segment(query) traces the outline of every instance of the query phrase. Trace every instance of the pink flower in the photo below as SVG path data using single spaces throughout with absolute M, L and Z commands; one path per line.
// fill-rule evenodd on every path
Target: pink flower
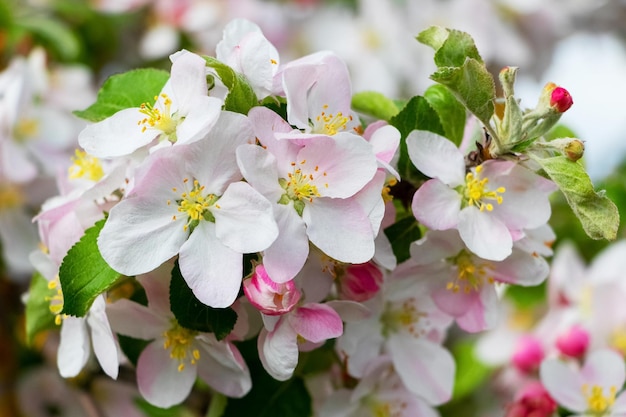
M 579 358 L 585 355 L 590 343 L 590 334 L 581 325 L 573 325 L 570 329 L 558 336 L 555 343 L 558 350 L 564 355 L 574 358 Z
M 413 215 L 427 227 L 437 230 L 458 229 L 462 239 L 472 252 L 484 259 L 501 261 L 511 254 L 513 242 L 523 236 L 523 230 L 537 228 L 545 224 L 550 217 L 551 208 L 548 196 L 557 188 L 552 182 L 511 161 L 490 160 L 466 172 L 464 156 L 454 144 L 442 136 L 429 132 L 416 130 L 410 133 L 406 140 L 411 160 L 419 170 L 432 179 L 424 183 L 415 193 L 412 204 Z
M 557 409 L 557 403 L 551 398 L 549 394 L 540 382 L 532 382 L 525 386 L 518 394 L 515 402 L 507 407 L 506 417 L 552 417 Z
M 525 335 L 518 339 L 516 348 L 511 359 L 514 366 L 520 371 L 527 374 L 537 370 L 545 356 L 542 344 L 538 339 L 530 335 Z
M 626 371 L 623 356 L 611 350 L 596 350 L 589 354 L 583 366 L 579 368 L 557 359 L 547 359 L 541 365 L 540 371 L 541 381 L 551 396 L 557 403 L 573 412 L 578 416 L 587 416 L 610 417 L 626 416 L 626 394 L 620 393 L 626 379 Z
M 252 386 L 248 368 L 236 347 L 231 343 L 224 341 L 217 341 L 213 333 L 204 333 L 181 327 L 171 312 L 169 305 L 169 268 L 162 268 L 154 272 L 137 278 L 146 290 L 148 301 L 148 307 L 125 299 L 120 300 L 108 306 L 107 313 L 114 329 L 117 333 L 139 339 L 151 341 L 141 353 L 137 364 L 137 382 L 140 393 L 151 404 L 164 408 L 180 403 L 188 396 L 197 377 L 199 377 L 220 393 L 233 397 L 240 397 L 246 394 Z
M 347 265 L 338 278 L 341 296 L 346 299 L 360 302 L 368 300 L 377 294 L 383 282 L 383 274 L 379 267 L 372 262 L 361 264 Z

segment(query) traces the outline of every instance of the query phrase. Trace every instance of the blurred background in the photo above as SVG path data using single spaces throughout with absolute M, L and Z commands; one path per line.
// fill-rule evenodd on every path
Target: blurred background
M 596 187 L 605 190 L 621 209 L 626 206 L 626 167 L 622 164 L 626 150 L 626 35 L 626 0 L 173 0 L 0 0 L 0 249 L 0 416 L 90 416 L 86 395 L 92 391 L 116 396 L 133 395 L 132 387 L 109 386 L 107 381 L 91 381 L 87 387 L 79 381 L 64 382 L 50 363 L 56 335 L 47 333 L 31 343 L 25 341 L 23 297 L 33 271 L 27 256 L 39 245 L 38 232 L 31 220 L 50 197 L 59 194 L 58 173 L 67 172 L 83 122 L 72 115 L 72 111 L 84 109 L 94 101 L 100 85 L 109 75 L 140 67 L 170 68 L 168 55 L 183 48 L 212 56 L 225 24 L 236 16 L 256 22 L 279 51 L 282 63 L 318 50 L 333 50 L 346 61 L 351 72 L 353 92 L 375 90 L 397 100 L 420 94 L 432 83 L 428 77 L 435 70 L 431 49 L 416 42 L 415 35 L 432 24 L 467 31 L 474 39 L 489 69 L 496 75 L 503 66 L 519 66 L 517 92 L 523 107 L 534 107 L 543 85 L 550 81 L 569 89 L 575 105 L 563 116 L 561 130 L 586 142 L 585 164 Z M 561 197 L 555 195 L 552 223 L 559 240 L 569 239 L 579 242 L 580 253 L 588 260 L 606 246 L 606 242 L 589 241 Z

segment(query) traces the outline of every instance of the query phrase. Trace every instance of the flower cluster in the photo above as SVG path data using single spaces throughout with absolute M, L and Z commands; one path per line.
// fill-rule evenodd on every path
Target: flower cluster
M 494 113 L 493 83 L 479 57 L 460 32 L 434 27 L 421 33 L 417 40 L 436 49 L 437 72 L 432 76 L 448 90 L 436 90 L 459 117 L 449 124 L 423 96 L 398 106 L 374 97 L 353 97 L 348 67 L 334 52 L 322 51 L 284 63 L 256 24 L 239 19 L 228 24 L 212 58 L 184 50 L 171 54 L 171 72 L 140 70 L 111 77 L 93 105 L 78 114 L 92 122 L 77 135 L 80 147 L 63 177 L 61 194 L 48 200 L 36 218 L 43 249 L 32 252 L 31 260 L 44 280 L 39 290 L 33 284 L 27 302 L 34 309 L 46 305 L 61 329 L 57 363 L 62 377 L 75 377 L 85 368 L 93 351 L 103 371 L 115 380 L 121 367 L 135 368 L 138 393 L 151 405 L 166 408 L 185 402 L 200 379 L 210 387 L 214 397 L 242 398 L 255 389 L 252 358 L 277 382 L 299 377 L 315 385 L 302 370 L 301 357 L 322 350 L 334 358 L 317 383 L 330 388 L 316 393 L 316 412 L 321 416 L 438 416 L 436 408 L 452 398 L 457 364 L 446 343 L 453 324 L 471 334 L 499 327 L 501 295 L 510 285 L 535 286 L 547 279 L 555 234 L 547 223 L 551 214 L 550 195 L 559 188 L 568 196 L 586 196 L 571 203 L 589 234 L 612 237 L 614 215 L 610 201 L 586 182 L 572 186 L 566 179 L 584 177 L 584 170 L 566 151 L 544 137 L 573 102 L 567 90 L 548 83 L 535 109 L 522 111 L 512 91 L 516 68 L 506 68 L 500 75 L 506 106 L 503 114 Z M 544 341 L 525 336 L 510 361 L 523 373 L 540 373 L 549 394 L 565 406 L 570 397 L 553 393 L 563 373 L 559 364 L 542 363 Z M 587 350 L 589 327 L 577 316 L 554 343 L 562 354 L 579 359 Z M 544 390 L 523 392 L 513 415 L 526 415 L 526 409 L 553 409 L 554 401 Z M 619 403 L 615 390 L 605 392 L 591 379 L 587 402 L 596 415 Z M 109 91 L 131 89 L 142 81 L 143 92 L 127 92 L 130 98 L 120 103 Z M 570 299 L 563 289 L 555 289 L 559 302 Z M 479 79 L 474 91 L 464 84 L 468 79 Z M 253 341 L 255 359 L 243 351 Z M 391 105 L 385 113 L 375 109 Z

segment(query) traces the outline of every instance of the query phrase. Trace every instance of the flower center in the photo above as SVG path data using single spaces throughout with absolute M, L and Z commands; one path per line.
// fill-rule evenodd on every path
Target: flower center
M 374 397 L 370 395 L 363 400 L 364 405 L 369 409 L 371 413 L 370 415 L 374 417 L 399 417 L 403 415 L 407 405 L 405 402 L 401 401 L 400 402 L 394 401 L 385 401 Z
M 472 172 L 467 173 L 466 178 L 466 187 L 464 192 L 464 196 L 467 201 L 468 206 L 474 205 L 482 211 L 492 211 L 494 206 L 489 201 L 495 201 L 500 205 L 503 201 L 503 197 L 499 194 L 502 194 L 507 190 L 503 187 L 498 187 L 495 191 L 487 189 L 488 178 L 479 179 L 479 175 L 482 171 L 483 168 L 481 164 L 475 168 L 475 174 Z
M 155 102 L 154 106 L 148 103 L 141 104 L 139 110 L 145 117 L 137 123 L 142 127 L 142 132 L 145 132 L 149 128 L 153 128 L 162 131 L 167 136 L 170 141 L 175 142 L 176 140 L 176 128 L 178 120 L 172 117 L 171 110 L 172 101 L 167 94 L 163 93 L 159 96 L 154 97 Z M 160 100 L 162 100 L 162 106 L 156 107 Z
M 332 136 L 341 131 L 345 130 L 347 123 L 352 120 L 352 116 L 346 117 L 341 111 L 335 114 L 326 112 L 329 106 L 325 103 L 322 107 L 322 112 L 315 118 L 314 132 L 321 133 Z
M 32 138 L 38 134 L 39 130 L 39 121 L 35 119 L 29 118 L 22 118 L 15 124 L 13 133 L 15 140 L 19 142 L 23 143 L 30 138 Z
M 5 185 L 0 185 L 0 210 L 18 207 L 23 203 L 23 197 L 20 191 L 15 187 L 6 183 Z
M 397 333 L 403 330 L 416 337 L 422 336 L 426 333 L 427 321 L 427 314 L 419 310 L 416 305 L 416 299 L 412 297 L 399 304 L 395 304 L 388 302 L 384 311 L 380 318 L 383 327 L 382 331 L 383 335 L 387 336 L 392 333 Z
M 220 206 L 216 203 L 219 197 L 212 194 L 204 194 L 205 187 L 200 185 L 198 181 L 194 179 L 192 189 L 184 192 L 180 196 L 181 198 L 176 200 L 178 207 L 177 211 L 187 216 L 188 221 L 183 227 L 184 230 L 192 229 L 198 224 L 201 219 L 214 222 L 215 219 L 209 209 L 212 205 L 219 210 Z M 189 182 L 189 178 L 185 178 L 183 181 L 186 187 Z M 171 190 L 177 194 L 178 190 L 176 187 Z M 177 215 L 173 215 L 172 220 L 177 220 Z M 171 200 L 168 200 L 166 204 L 171 205 Z
M 456 293 L 462 290 L 464 293 L 468 294 L 473 291 L 478 292 L 486 282 L 492 284 L 494 283 L 494 279 L 488 276 L 489 268 L 489 263 L 474 263 L 475 259 L 471 254 L 463 250 L 450 261 L 457 266 L 457 278 L 447 283 L 446 288 Z
M 294 206 L 297 212 L 301 215 L 304 208 L 305 201 L 312 202 L 315 197 L 320 197 L 321 195 L 318 189 L 317 180 L 321 174 L 322 178 L 327 176 L 326 172 L 320 172 L 319 166 L 315 166 L 311 171 L 305 173 L 306 165 L 306 159 L 298 163 L 292 162 L 293 171 L 287 174 L 288 179 L 282 178 L 279 179 L 279 184 L 285 191 L 278 203 L 287 205 L 290 201 L 294 201 Z M 323 187 L 328 188 L 328 183 L 325 182 Z
M 193 365 L 200 359 L 200 353 L 198 349 L 194 347 L 193 342 L 198 332 L 180 326 L 176 320 L 172 320 L 172 327 L 163 333 L 164 341 L 163 348 L 170 351 L 170 358 L 179 361 L 178 371 L 183 372 L 187 362 Z
M 583 394 L 587 400 L 588 408 L 587 412 L 594 416 L 600 417 L 606 414 L 615 401 L 617 389 L 614 385 L 609 388 L 609 395 L 605 397 L 603 387 L 594 384 L 591 388 L 586 384 L 582 387 Z
M 45 297 L 45 301 L 49 302 L 49 311 L 55 315 L 55 325 L 61 325 L 62 321 L 68 316 L 60 313 L 63 309 L 64 303 L 64 299 L 59 280 L 58 276 L 53 280 L 48 282 L 48 288 L 53 294 L 53 295 Z
M 94 182 L 99 180 L 105 175 L 101 164 L 98 158 L 92 156 L 83 151 L 76 149 L 75 154 L 71 159 L 73 163 L 73 165 L 69 167 L 69 179 L 85 178 Z

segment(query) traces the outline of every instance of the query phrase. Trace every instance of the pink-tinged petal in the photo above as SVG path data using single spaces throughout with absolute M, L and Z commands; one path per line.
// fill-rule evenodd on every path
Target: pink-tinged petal
M 359 402 L 355 401 L 351 401 L 352 391 L 345 389 L 340 389 L 335 391 L 324 401 L 319 410 L 319 417 L 352 417 L 359 407 Z
M 498 311 L 498 298 L 495 290 L 490 284 L 485 284 L 479 293 L 475 303 L 472 304 L 465 315 L 457 318 L 456 322 L 462 329 L 468 332 L 475 333 L 494 328 L 499 320 Z
M 273 215 L 272 204 L 257 191 L 244 181 L 230 184 L 218 202 L 209 209 L 215 218 L 215 229 L 216 237 L 225 245 L 237 252 L 244 253 L 254 253 L 268 248 L 278 236 L 279 230 Z
M 550 276 L 548 283 L 548 293 L 551 306 L 556 306 L 560 304 L 572 302 L 577 299 L 580 289 L 584 284 L 587 279 L 587 268 L 584 261 L 578 252 L 572 242 L 564 241 L 558 248 L 552 261 Z
M 372 229 L 376 237 L 379 233 L 380 227 L 385 214 L 385 202 L 380 191 L 383 189 L 386 175 L 384 171 L 378 170 L 370 182 L 352 197 L 356 199 L 363 208 L 369 217 Z
M 300 129 L 309 129 L 309 117 L 310 119 L 308 100 L 308 93 L 312 84 L 316 81 L 318 70 L 318 65 L 302 65 L 294 66 L 284 70 L 282 74 L 283 86 L 287 99 L 287 115 L 289 124 L 293 125 Z
M 626 391 L 624 391 L 617 396 L 611 408 L 612 416 L 613 417 L 626 417 Z
M 576 412 L 581 412 L 587 410 L 587 402 L 583 394 L 582 387 L 584 382 L 580 374 L 573 369 L 568 365 L 556 359 L 548 359 L 543 361 L 540 367 L 540 374 L 541 382 L 554 400 L 561 405 L 570 410 Z
M 205 138 L 216 124 L 221 112 L 222 101 L 213 97 L 203 96 L 196 96 L 189 100 L 190 109 L 184 120 L 177 125 L 176 132 L 176 144 L 189 144 Z
M 130 108 L 121 110 L 110 117 L 99 122 L 88 126 L 79 134 L 78 139 L 80 146 L 89 154 L 99 158 L 108 158 L 128 155 L 153 141 L 161 132 L 155 129 L 148 129 L 142 132 L 142 127 L 137 124 L 145 117 L 137 108 Z
M 480 211 L 477 207 L 471 206 L 462 210 L 459 214 L 458 230 L 462 239 L 470 250 L 478 256 L 488 260 L 501 261 L 511 254 L 512 250 L 512 240 L 511 235 L 507 227 L 501 222 L 495 218 L 488 211 Z
M 242 397 L 248 393 L 252 385 L 252 383 L 249 370 L 240 353 L 233 344 L 225 342 L 217 342 L 212 335 L 199 336 L 199 343 L 196 344 L 200 351 L 200 359 L 197 364 L 198 368 L 198 376 L 217 391 L 227 396 L 237 398 Z
M 168 195 L 161 201 L 150 195 L 150 200 L 139 197 L 122 201 L 112 208 L 108 218 L 98 238 L 98 247 L 102 256 L 111 267 L 119 273 L 131 276 L 148 272 L 153 270 L 169 259 L 176 255 L 187 237 L 187 233 L 183 228 L 186 220 L 181 216 L 176 221 L 172 219 L 178 212 L 175 207 L 167 204 Z
M 184 279 L 195 295 L 202 303 L 215 308 L 222 308 L 229 307 L 236 300 L 241 284 L 243 267 L 242 262 L 243 256 L 240 252 L 236 252 L 221 243 L 216 236 L 216 227 L 214 223 L 202 220 L 190 236 L 181 249 L 179 257 L 180 270 Z
M 280 187 L 278 180 L 279 177 L 276 165 L 276 158 L 268 151 L 261 146 L 249 144 L 239 146 L 236 151 L 237 163 L 241 172 L 248 183 L 255 189 L 275 204 L 286 191 Z
M 619 282 L 623 276 L 623 272 L 626 267 L 626 241 L 622 240 L 613 243 L 599 253 L 593 260 L 587 273 L 587 278 L 596 285 L 602 283 L 612 283 Z
M 170 325 L 169 318 L 158 314 L 151 309 L 142 305 L 126 299 L 122 299 L 106 306 L 107 317 L 113 330 L 117 333 L 139 339 L 146 340 L 152 340 L 158 338 Z
M 119 363 L 117 346 L 107 317 L 105 311 L 105 304 L 104 296 L 101 295 L 94 300 L 87 316 L 87 322 L 91 331 L 91 336 L 94 353 L 104 372 L 112 378 L 116 380 L 118 373 Z
M 378 160 L 388 163 L 390 163 L 395 155 L 400 143 L 400 132 L 394 126 L 386 125 L 376 129 L 368 140 L 372 145 L 373 151 Z
M 441 231 L 431 230 L 426 233 L 421 239 L 413 243 L 410 248 L 411 258 L 419 265 L 424 265 L 441 262 L 445 259 L 457 255 L 465 246 L 459 235 L 458 230 L 445 230 Z
M 363 320 L 370 317 L 372 313 L 368 307 L 361 303 L 355 301 L 345 300 L 332 300 L 325 303 L 328 306 L 339 315 L 342 321 L 349 322 L 355 322 Z
M 374 241 L 375 245 L 375 253 L 373 259 L 375 262 L 384 268 L 390 270 L 394 270 L 397 265 L 397 261 L 391 244 L 385 233 L 381 233 L 379 232 Z
M 626 368 L 623 357 L 615 351 L 607 349 L 592 351 L 586 359 L 585 363 L 581 370 L 581 375 L 585 383 L 591 386 L 596 385 L 608 388 L 612 386 L 619 390 L 623 385 L 626 378 Z
M 288 379 L 292 376 L 298 361 L 299 352 L 297 342 L 297 334 L 291 327 L 284 318 L 276 326 L 273 331 L 268 333 L 266 330 L 262 330 L 258 338 L 258 350 L 260 359 L 264 368 L 271 376 L 280 381 L 284 381 Z
M 206 61 L 200 56 L 185 50 L 183 50 L 173 56 L 173 60 L 169 82 L 171 90 L 173 95 L 172 100 L 177 105 L 180 116 L 188 116 L 193 110 L 193 104 L 196 97 L 201 96 L 206 96 L 208 90 L 206 78 Z
M 85 318 L 75 317 L 68 317 L 63 320 L 60 336 L 60 342 L 57 354 L 57 363 L 60 375 L 66 378 L 74 377 L 82 370 L 90 356 L 90 342 Z
M 160 339 L 149 344 L 140 354 L 137 365 L 137 382 L 139 390 L 144 399 L 153 405 L 163 408 L 167 408 L 182 402 L 187 398 L 196 379 L 197 369 L 195 365 L 186 363 L 184 368 L 179 371 L 179 361 L 171 358 L 169 350 L 164 349 Z
M 407 136 L 406 140 L 409 156 L 414 165 L 423 173 L 429 177 L 438 179 L 444 183 L 453 187 L 463 184 L 465 180 L 465 165 L 464 156 L 452 142 L 444 137 L 428 131 L 414 130 Z
M 309 303 L 297 309 L 287 317 L 289 322 L 294 331 L 308 341 L 316 343 L 341 336 L 343 332 L 343 323 L 338 313 L 329 306 L 322 304 Z
M 501 262 L 494 264 L 491 276 L 498 281 L 525 286 L 532 286 L 537 285 L 544 281 L 550 272 L 550 268 L 547 262 L 543 257 L 513 248 L 511 255 Z
M 149 308 L 162 316 L 167 316 L 171 315 L 170 304 L 170 290 L 171 272 L 174 266 L 173 262 L 171 263 L 168 262 L 153 271 L 136 277 L 136 278 L 145 290 Z
M 248 118 L 241 114 L 223 111 L 220 115 L 219 119 L 206 138 L 193 144 L 182 151 L 184 154 L 176 158 L 178 165 L 183 157 L 187 164 L 188 170 L 201 185 L 205 186 L 205 192 L 220 196 L 231 182 L 240 180 L 242 176 L 236 162 L 236 150 L 239 145 L 254 143 L 254 135 L 252 127 Z
M 298 154 L 294 169 L 300 169 L 303 174 L 311 178 L 310 184 L 315 185 L 320 195 L 325 197 L 340 198 L 347 198 L 353 195 L 363 188 L 373 177 L 377 170 L 377 163 L 370 144 L 361 137 L 350 133 L 341 133 L 331 137 L 321 137 L 308 143 Z
M 309 245 L 305 223 L 295 210 L 292 205 L 285 205 L 279 204 L 274 206 L 274 212 L 279 230 L 279 235 L 269 248 L 264 251 L 263 260 L 266 270 L 272 280 L 278 283 L 284 283 L 294 278 L 303 267 L 309 254 Z
M 285 165 L 286 170 L 289 166 L 290 162 L 294 160 L 301 146 L 287 140 L 277 140 L 276 135 L 279 133 L 288 133 L 293 131 L 293 128 L 275 112 L 263 106 L 256 106 L 249 111 L 248 116 L 254 128 L 255 135 L 263 146 L 275 157 L 278 162 L 282 161 Z
M 381 351 L 384 340 L 379 328 L 370 320 L 348 323 L 344 329 L 344 333 L 337 341 L 337 345 L 338 351 L 345 353 L 348 357 L 347 366 L 348 373 L 357 378 L 363 377 L 366 368 L 377 358 L 381 355 Z
M 457 227 L 461 206 L 461 195 L 453 189 L 450 188 L 438 179 L 432 179 L 427 181 L 415 192 L 412 202 L 412 210 L 416 219 L 431 229 L 440 230 L 445 230 Z
M 273 281 L 267 274 L 263 265 L 260 264 L 255 266 L 254 270 L 250 277 L 243 280 L 243 290 L 246 297 L 252 305 L 265 315 L 282 315 L 292 310 L 301 298 L 301 293 L 292 280 L 280 284 Z
M 310 241 L 329 256 L 341 262 L 354 263 L 363 263 L 369 261 L 374 256 L 374 236 L 369 219 L 357 201 L 347 199 L 316 198 L 312 203 L 305 206 L 302 217 L 307 226 L 306 231 Z
M 387 347 L 397 373 L 399 374 L 407 389 L 413 393 L 425 399 L 429 404 L 438 405 L 448 401 L 451 397 L 454 382 L 455 364 L 453 357 L 447 350 L 440 345 L 420 338 L 398 333 L 390 337 L 387 342 Z
M 448 281 L 440 283 L 440 287 L 432 293 L 433 300 L 437 306 L 446 313 L 457 318 L 465 315 L 473 305 L 480 302 L 480 297 L 478 292 L 474 291 L 467 293 L 462 290 L 455 292 L 446 288 L 445 286 Z M 452 276 L 452 279 L 457 278 Z

